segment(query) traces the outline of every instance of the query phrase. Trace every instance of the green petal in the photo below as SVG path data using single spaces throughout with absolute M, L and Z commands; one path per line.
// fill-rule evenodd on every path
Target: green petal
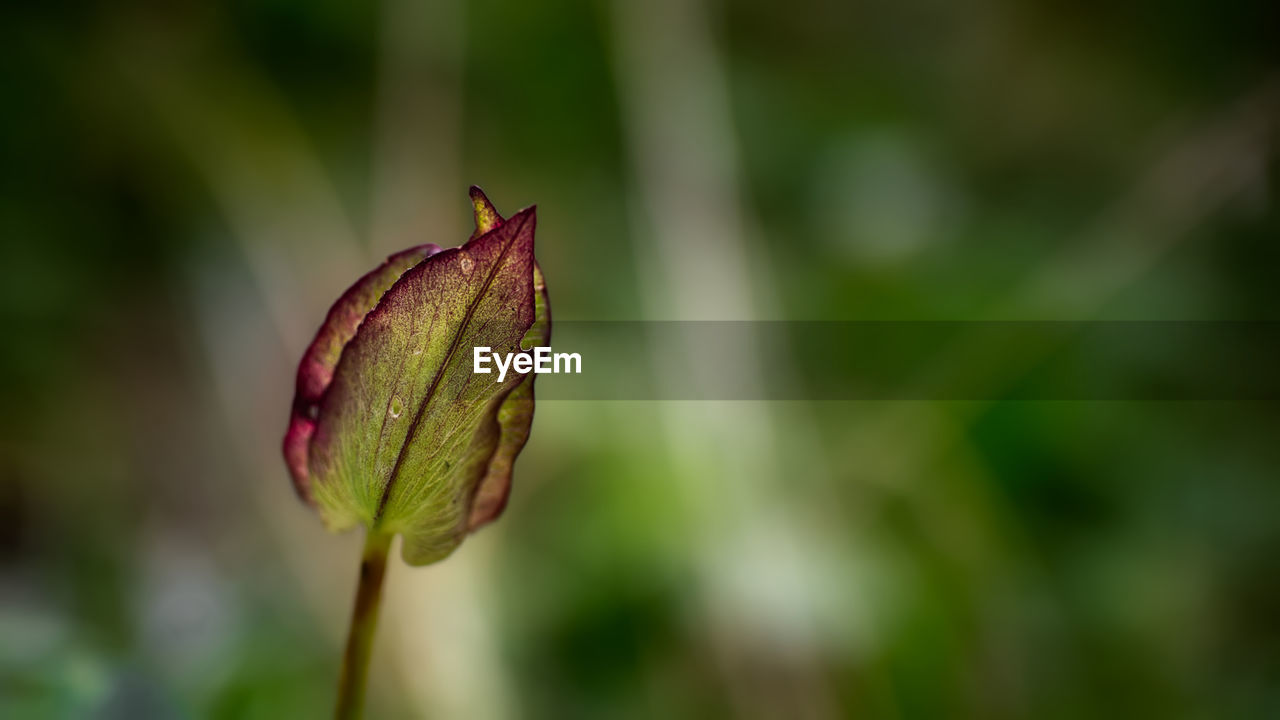
M 324 322 L 304 354 L 297 371 L 295 396 L 283 448 L 287 464 L 297 492 L 305 501 L 312 502 L 308 466 L 309 445 L 314 432 L 319 405 L 331 382 L 343 349 L 354 336 L 363 320 L 393 283 L 410 268 L 441 250 L 436 244 L 425 244 L 401 251 L 389 257 L 376 268 L 360 278 L 331 306 Z
M 468 529 L 473 530 L 496 519 L 504 510 L 509 496 L 515 459 L 528 440 L 534 412 L 534 383 L 536 375 L 530 373 L 505 400 L 499 410 L 497 419 L 500 429 L 499 443 L 473 500 Z M 536 312 L 536 320 L 522 342 L 521 347 L 526 349 L 538 346 L 549 346 L 551 325 L 549 300 L 541 270 L 535 261 L 533 265 Z

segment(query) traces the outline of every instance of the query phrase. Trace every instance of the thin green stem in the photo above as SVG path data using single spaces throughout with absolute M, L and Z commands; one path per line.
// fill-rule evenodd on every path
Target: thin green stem
M 355 600 L 339 684 L 335 720 L 356 720 L 362 715 L 371 648 L 376 629 L 391 536 L 371 530 L 366 537 Z

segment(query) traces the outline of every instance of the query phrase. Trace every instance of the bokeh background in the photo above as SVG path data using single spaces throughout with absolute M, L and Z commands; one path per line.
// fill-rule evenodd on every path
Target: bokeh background
M 329 714 L 360 547 L 359 535 L 330 536 L 293 495 L 279 452 L 297 359 L 333 298 L 382 256 L 411 243 L 457 244 L 470 233 L 466 186 L 480 183 L 503 211 L 539 204 L 539 250 L 558 320 L 1059 320 L 1277 320 L 1280 225 L 1276 185 L 1280 6 L 1267 0 L 1020 3 L 1009 0 L 477 2 L 232 2 L 50 3 L 6 7 L 0 27 L 0 319 L 0 718 L 313 718 Z M 391 567 L 370 698 L 371 718 L 1280 717 L 1280 412 L 1269 402 L 542 402 L 506 516 L 434 568 Z M 647 360 L 658 367 L 697 350 L 674 343 Z M 973 341 L 936 364 L 1000 352 Z

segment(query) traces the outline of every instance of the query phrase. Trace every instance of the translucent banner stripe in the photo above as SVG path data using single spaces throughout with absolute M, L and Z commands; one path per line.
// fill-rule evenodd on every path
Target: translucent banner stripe
M 829 401 L 885 400 L 1276 401 L 1280 393 L 1280 322 L 1141 321 L 1123 322 L 935 322 L 859 321 L 837 322 L 557 322 L 553 333 L 552 352 L 579 354 L 582 372 L 540 375 L 537 388 L 538 400 L 778 400 Z

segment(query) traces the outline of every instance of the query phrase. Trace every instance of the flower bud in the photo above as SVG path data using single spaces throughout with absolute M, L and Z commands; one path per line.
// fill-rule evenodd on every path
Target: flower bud
M 533 373 L 510 373 L 500 382 L 472 373 L 472 348 L 481 346 L 512 353 L 550 342 L 550 318 L 545 283 L 534 259 L 535 207 L 504 220 L 478 187 L 471 189 L 477 230 L 463 246 L 446 250 L 430 243 L 399 252 L 359 279 L 337 300 L 299 364 L 296 393 L 284 442 L 284 455 L 298 494 L 317 509 L 328 528 L 336 532 L 362 524 L 372 532 L 404 535 L 403 558 L 414 566 L 446 558 L 469 532 L 496 518 L 506 505 L 514 460 L 528 439 L 534 410 Z

